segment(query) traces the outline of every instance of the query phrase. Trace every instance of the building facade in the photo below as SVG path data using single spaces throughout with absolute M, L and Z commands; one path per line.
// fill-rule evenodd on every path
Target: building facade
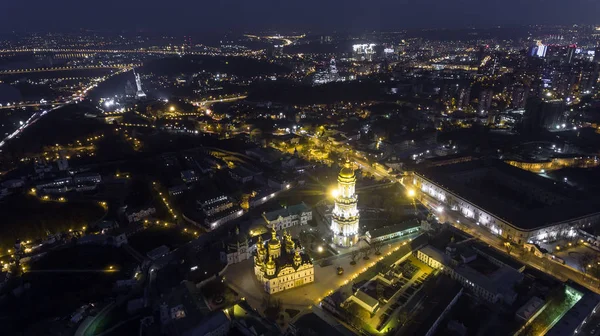
M 369 244 L 377 243 L 415 233 L 419 231 L 421 227 L 421 223 L 417 219 L 396 224 L 374 229 L 366 232 L 365 238 Z
M 257 249 L 254 258 L 254 267 L 255 275 L 264 288 L 267 293 L 272 294 L 314 282 L 314 266 L 308 255 L 300 253 L 290 235 L 284 232 L 283 237 L 283 243 L 278 238 L 274 229 L 272 231 L 272 237 L 268 242 L 264 243 L 260 237 L 256 245 Z
M 227 263 L 227 265 L 233 264 L 249 259 L 251 255 L 248 236 L 244 233 L 240 233 L 239 227 L 236 227 L 235 235 L 228 237 L 223 243 L 223 250 L 220 254 L 222 262 Z
M 438 202 L 436 211 L 455 211 L 477 223 L 496 235 L 518 244 L 553 241 L 563 237 L 575 237 L 576 229 L 594 225 L 600 222 L 600 213 L 594 205 L 592 200 L 578 203 L 570 200 L 567 193 L 549 189 L 530 179 L 516 178 L 506 174 L 502 176 L 502 185 L 517 193 L 525 194 L 534 201 L 544 205 L 544 207 L 531 211 L 524 209 L 517 211 L 516 207 L 505 206 L 499 207 L 501 201 L 489 202 L 465 189 L 457 190 L 448 186 L 448 179 L 442 181 L 420 172 L 415 172 L 412 181 L 414 188 Z M 471 181 L 479 179 L 477 175 L 488 174 L 483 169 L 473 169 L 460 175 L 461 181 Z
M 331 229 L 333 233 L 333 243 L 339 246 L 348 247 L 356 244 L 358 239 L 359 219 L 359 212 L 357 207 L 358 201 L 355 191 L 356 177 L 349 161 L 346 161 L 338 177 L 338 188 L 335 195 L 335 203 L 332 215 L 331 225 Z
M 312 211 L 303 201 L 302 203 L 267 213 L 263 213 L 263 217 L 266 222 L 268 228 L 273 228 L 277 231 L 298 225 L 307 225 L 309 220 L 312 220 Z
M 463 255 L 457 256 L 453 256 L 448 253 L 448 248 L 446 254 L 432 246 L 428 245 L 416 251 L 417 258 L 432 268 L 437 269 L 446 274 L 479 297 L 492 303 L 503 301 L 511 305 L 516 299 L 517 295 L 512 288 L 523 280 L 524 275 L 517 270 L 505 265 L 501 267 L 497 267 L 495 271 L 485 274 L 470 266 L 470 263 L 477 258 L 483 258 L 481 255 L 473 254 L 467 257 Z

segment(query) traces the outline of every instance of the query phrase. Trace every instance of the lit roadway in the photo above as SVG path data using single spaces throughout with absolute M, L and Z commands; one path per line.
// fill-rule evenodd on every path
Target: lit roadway
M 174 55 L 188 54 L 195 55 L 207 55 L 212 56 L 216 55 L 229 56 L 255 56 L 263 54 L 264 50 L 237 52 L 223 52 L 218 48 L 207 46 L 199 46 L 205 50 L 203 51 L 172 50 L 152 49 L 75 49 L 34 48 L 20 49 L 16 49 L 12 50 L 8 49 L 4 49 L 0 50 L 0 54 L 5 53 L 105 53 L 124 54 L 128 53 L 151 54 Z
M 0 106 L 0 109 L 12 109 L 24 107 L 31 107 L 50 106 L 61 105 L 66 103 L 66 101 L 53 101 L 55 102 L 35 103 L 19 103 L 12 105 Z
M 116 64 L 112 65 L 105 65 L 73 66 L 61 67 L 39 68 L 20 69 L 4 70 L 0 70 L 0 75 L 7 75 L 29 73 L 44 72 L 63 71 L 82 70 L 105 69 L 117 69 L 130 68 L 135 67 L 140 65 L 132 64 Z
M 196 106 L 203 105 L 209 105 L 214 103 L 223 102 L 229 102 L 244 99 L 248 96 L 243 95 L 245 96 L 239 96 L 227 98 L 215 99 L 211 100 L 191 101 L 190 103 Z
M 100 81 L 93 81 L 90 85 L 86 87 L 78 94 L 74 94 L 70 100 L 65 101 L 62 105 L 56 106 L 49 110 L 45 110 L 40 112 L 36 112 L 16 130 L 0 141 L 0 152 L 2 151 L 2 147 L 6 144 L 6 142 L 14 138 L 19 136 L 26 128 L 34 124 L 44 116 L 48 113 L 53 111 L 67 104 L 76 103 L 80 101 L 86 96 L 89 91 L 97 86 L 101 82 L 112 76 L 131 70 L 131 68 L 124 68 L 104 77 L 104 79 Z
M 600 282 L 599 280 L 568 267 L 551 261 L 546 258 L 539 258 L 529 253 L 524 253 L 519 249 L 513 248 L 510 253 L 515 258 L 529 266 L 550 274 L 563 281 L 571 280 L 595 292 L 600 294 Z M 503 245 L 506 241 L 501 237 L 494 235 L 471 219 L 467 218 L 456 212 L 445 210 L 440 213 L 433 209 L 432 212 L 436 213 L 440 219 L 440 222 L 448 222 L 457 228 L 468 233 L 504 253 L 508 252 Z M 345 154 L 349 154 L 349 158 L 355 162 L 361 169 L 373 175 L 377 179 L 388 179 L 399 182 L 404 185 L 400 179 L 389 173 L 380 165 L 373 167 L 367 158 L 358 156 L 354 150 L 348 145 L 334 146 L 330 146 Z M 437 205 L 441 203 L 415 189 L 418 194 L 413 197 L 431 210 L 432 204 Z M 318 142 L 322 142 L 323 140 L 310 136 Z M 296 135 L 307 136 L 299 133 Z

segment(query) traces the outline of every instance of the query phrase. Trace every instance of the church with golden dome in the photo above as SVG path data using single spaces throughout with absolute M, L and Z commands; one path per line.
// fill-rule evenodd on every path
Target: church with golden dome
M 355 190 L 356 179 L 354 171 L 348 159 L 342 168 L 338 177 L 338 188 L 336 191 L 334 208 L 332 213 L 331 228 L 333 235 L 333 243 L 338 246 L 347 247 L 351 246 L 357 243 L 358 239 L 359 223 L 360 216 L 357 206 L 358 202 Z
M 281 240 L 277 237 L 276 231 L 272 228 L 271 235 L 271 239 L 265 243 L 260 236 L 256 245 L 256 252 L 254 256 L 254 269 L 256 277 L 263 285 L 266 292 L 272 294 L 313 282 L 314 280 L 314 266 L 308 255 L 300 252 L 292 238 L 285 230 Z

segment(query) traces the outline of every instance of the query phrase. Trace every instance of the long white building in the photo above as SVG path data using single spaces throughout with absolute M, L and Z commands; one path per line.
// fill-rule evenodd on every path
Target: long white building
M 429 203 L 437 212 L 452 211 L 458 212 L 497 235 L 518 244 L 553 241 L 563 237 L 574 237 L 578 228 L 596 226 L 600 221 L 600 201 L 577 190 L 564 183 L 558 183 L 552 180 L 498 161 L 486 162 L 480 159 L 468 162 L 452 164 L 422 169 L 414 173 L 412 180 L 412 186 L 425 203 Z

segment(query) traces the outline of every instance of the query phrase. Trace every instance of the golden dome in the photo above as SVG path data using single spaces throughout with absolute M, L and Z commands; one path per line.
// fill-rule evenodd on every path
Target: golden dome
M 266 264 L 266 268 L 269 269 L 273 269 L 277 266 L 276 265 L 274 261 L 272 256 L 269 256 L 269 259 L 267 263 Z
M 354 178 L 354 171 L 349 161 L 347 159 L 343 167 L 340 172 L 339 176 L 342 178 Z
M 295 249 L 295 243 L 292 239 L 291 236 L 288 236 L 285 243 L 286 247 L 287 250 L 291 250 Z
M 302 259 L 298 251 L 296 251 L 294 257 L 294 263 L 297 265 L 301 263 Z
M 260 257 L 260 255 L 264 255 L 266 254 L 266 250 L 264 246 L 260 245 L 258 246 L 257 247 L 257 252 Z
M 272 232 L 272 236 L 270 241 L 269 242 L 269 246 L 271 247 L 275 247 L 280 246 L 280 243 L 278 239 L 277 238 L 275 229 L 273 227 Z

